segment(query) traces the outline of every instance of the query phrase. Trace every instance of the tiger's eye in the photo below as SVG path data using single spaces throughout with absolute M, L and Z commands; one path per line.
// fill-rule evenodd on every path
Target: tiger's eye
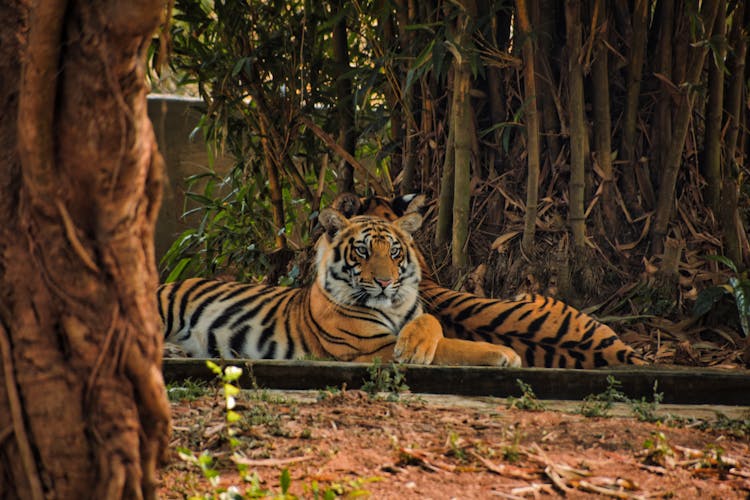
M 367 247 L 362 245 L 359 245 L 354 247 L 354 249 L 357 255 L 365 259 L 368 255 L 368 251 Z
M 396 246 L 392 247 L 390 252 L 391 256 L 393 259 L 398 258 L 401 254 L 401 248 L 399 247 L 394 247 Z

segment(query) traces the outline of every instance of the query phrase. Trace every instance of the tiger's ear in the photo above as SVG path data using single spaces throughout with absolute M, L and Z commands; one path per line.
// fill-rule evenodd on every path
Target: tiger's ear
M 419 229 L 422 223 L 423 219 L 420 213 L 415 212 L 411 212 L 406 214 L 392 222 L 393 225 L 408 233 L 408 234 L 412 234 Z
M 347 218 L 350 218 L 361 213 L 360 212 L 362 207 L 362 199 L 353 193 L 346 192 L 338 195 L 329 206 L 342 214 Z
M 350 224 L 346 216 L 340 212 L 332 208 L 325 208 L 318 214 L 318 221 L 325 230 L 330 239 L 342 229 Z
M 391 200 L 390 203 L 395 213 L 401 215 L 413 212 L 417 212 L 424 215 L 426 208 L 426 195 L 422 194 L 414 193 L 396 197 Z

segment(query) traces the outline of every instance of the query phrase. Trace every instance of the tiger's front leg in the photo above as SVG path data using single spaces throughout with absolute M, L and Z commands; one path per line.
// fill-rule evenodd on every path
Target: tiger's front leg
M 521 367 L 521 357 L 509 347 L 482 342 L 448 338 L 443 337 L 442 327 L 437 319 L 429 314 L 422 314 L 404 326 L 399 335 L 394 351 L 394 360 L 401 362 L 419 364 L 452 365 L 504 366 Z
M 400 331 L 394 350 L 394 359 L 400 362 L 418 364 L 432 364 L 439 344 L 444 340 L 442 328 L 437 318 L 429 314 L 422 314 L 406 324 Z

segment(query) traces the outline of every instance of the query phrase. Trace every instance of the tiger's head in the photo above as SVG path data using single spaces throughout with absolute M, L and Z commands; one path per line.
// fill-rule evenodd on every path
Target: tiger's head
M 419 213 L 409 213 L 390 222 L 377 217 L 367 216 L 355 216 L 350 218 L 335 209 L 330 208 L 320 211 L 319 222 L 327 232 L 318 240 L 317 253 L 317 284 L 338 303 L 349 305 L 357 305 L 375 309 L 412 309 L 418 301 L 418 287 L 422 275 L 411 234 L 421 226 L 422 218 Z

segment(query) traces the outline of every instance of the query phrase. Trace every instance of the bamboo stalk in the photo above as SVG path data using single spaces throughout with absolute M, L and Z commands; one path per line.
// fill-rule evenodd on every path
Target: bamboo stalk
M 454 166 L 455 155 L 454 144 L 454 127 L 450 127 L 447 140 L 438 204 L 438 215 L 436 225 L 435 243 L 439 246 L 446 246 L 449 242 L 452 225 L 454 186 L 455 173 Z
M 690 56 L 686 72 L 686 80 L 679 86 L 680 90 L 674 122 L 674 132 L 670 142 L 661 180 L 654 223 L 651 230 L 652 242 L 652 252 L 656 254 L 661 253 L 664 247 L 664 240 L 674 204 L 675 187 L 682 158 L 682 154 L 692 113 L 695 92 L 695 88 L 700 79 L 708 49 L 706 45 L 692 44 L 690 50 Z M 704 2 L 701 6 L 700 16 L 705 30 L 704 39 L 710 39 L 718 8 L 718 2 Z
M 534 47 L 531 35 L 531 28 L 526 0 L 516 0 L 516 11 L 520 32 L 520 37 L 523 41 L 524 75 L 525 111 L 525 119 L 527 138 L 527 167 L 528 171 L 527 178 L 526 211 L 524 218 L 524 230 L 522 238 L 522 249 L 528 253 L 533 249 L 535 236 L 535 228 L 537 215 L 539 172 L 540 168 L 539 125 L 537 110 L 534 56 Z
M 340 19 L 333 27 L 332 39 L 336 72 L 335 76 L 336 82 L 337 110 L 339 125 L 339 133 L 338 144 L 350 154 L 354 155 L 356 146 L 354 97 L 352 93 L 352 82 L 347 36 L 346 15 L 341 15 Z M 354 166 L 342 158 L 338 170 L 337 185 L 340 192 L 354 192 Z M 340 13 L 345 7 L 345 3 L 340 1 L 337 7 Z
M 640 210 L 640 206 L 637 202 L 635 145 L 637 136 L 637 123 L 642 75 L 645 56 L 646 38 L 648 19 L 648 0 L 636 0 L 633 11 L 632 20 L 632 36 L 630 40 L 630 50 L 628 70 L 626 102 L 623 117 L 621 151 L 622 159 L 626 162 L 622 175 L 623 186 L 626 200 L 631 210 L 635 209 Z
M 471 134 L 473 117 L 470 97 L 471 83 L 471 69 L 465 57 L 454 55 L 454 87 L 453 106 L 451 120 L 451 127 L 454 131 L 454 182 L 452 236 L 452 265 L 458 268 L 463 268 L 467 266 L 468 260 L 466 249 L 467 244 L 470 213 L 470 189 L 472 142 Z M 458 39 L 462 45 L 466 38 L 467 21 L 464 16 L 460 16 L 458 21 L 460 33 Z
M 609 232 L 617 233 L 619 225 L 616 209 L 616 202 L 614 188 L 614 171 L 612 161 L 610 95 L 609 90 L 608 53 L 605 41 L 607 32 L 597 33 L 594 50 L 595 54 L 592 66 L 592 81 L 594 105 L 594 125 L 593 129 L 597 163 L 601 171 L 602 179 L 602 193 L 601 197 L 604 222 L 603 227 L 609 228 Z M 607 18 L 605 0 L 595 0 L 598 17 L 595 21 L 596 30 L 607 30 L 605 26 Z
M 568 110 L 570 117 L 570 168 L 571 172 L 569 186 L 570 195 L 569 204 L 569 222 L 575 248 L 580 249 L 585 246 L 585 236 L 584 191 L 585 187 L 584 146 L 585 138 L 583 80 L 580 58 L 582 41 L 580 16 L 581 12 L 580 0 L 565 0 L 565 15 L 568 50 Z
M 721 143 L 722 116 L 724 96 L 724 68 L 717 61 L 723 63 L 727 50 L 725 34 L 726 20 L 726 5 L 725 0 L 718 0 L 719 5 L 714 27 L 714 38 L 715 56 L 709 59 L 708 90 L 708 99 L 706 104 L 705 151 L 705 158 L 701 165 L 702 174 L 707 182 L 705 193 L 706 200 L 716 215 L 719 211 L 721 202 L 720 195 L 722 186 Z

